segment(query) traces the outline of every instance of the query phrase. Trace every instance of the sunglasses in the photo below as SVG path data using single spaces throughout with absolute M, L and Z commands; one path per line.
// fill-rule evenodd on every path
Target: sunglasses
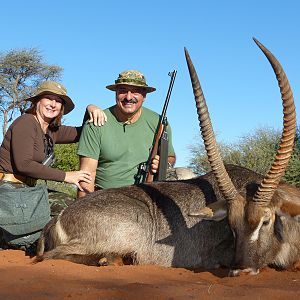
M 54 145 L 53 140 L 49 134 L 45 134 L 44 137 L 44 149 L 45 149 L 44 151 L 46 155 L 47 156 L 54 152 L 53 151 Z
M 48 135 L 50 134 L 45 134 L 44 137 L 44 141 L 45 157 L 42 163 L 42 164 L 47 166 L 50 167 L 55 161 L 54 144 L 52 138 Z

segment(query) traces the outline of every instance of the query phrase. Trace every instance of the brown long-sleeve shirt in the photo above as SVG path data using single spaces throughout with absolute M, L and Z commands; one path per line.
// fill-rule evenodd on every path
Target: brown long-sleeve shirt
M 19 117 L 12 123 L 7 132 L 0 148 L 0 171 L 26 176 L 38 179 L 61 181 L 63 181 L 65 177 L 65 172 L 61 170 L 41 165 L 45 157 L 44 134 L 39 124 L 32 114 L 28 114 L 26 113 Z M 53 143 L 60 144 L 73 143 L 79 140 L 81 129 L 83 127 L 74 127 L 61 125 L 57 131 L 50 131 L 49 134 L 53 139 Z

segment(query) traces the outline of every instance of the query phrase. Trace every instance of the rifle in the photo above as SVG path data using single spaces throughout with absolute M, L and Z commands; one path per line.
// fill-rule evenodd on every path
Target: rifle
M 158 180 L 165 180 L 166 176 L 167 163 L 168 155 L 168 135 L 166 129 L 167 124 L 167 120 L 166 113 L 169 102 L 175 79 L 177 72 L 178 71 L 174 70 L 168 73 L 169 76 L 171 76 L 170 82 L 166 98 L 163 108 L 162 113 L 160 116 L 159 121 L 148 160 L 145 162 L 140 164 L 139 167 L 138 172 L 135 177 L 135 184 L 142 182 L 147 182 L 147 183 Z M 153 159 L 158 152 L 160 156 L 159 168 L 158 171 L 158 175 L 153 176 L 150 172 L 150 166 Z

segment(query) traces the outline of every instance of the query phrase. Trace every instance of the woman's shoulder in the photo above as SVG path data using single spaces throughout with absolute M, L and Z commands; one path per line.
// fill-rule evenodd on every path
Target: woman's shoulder
M 25 113 L 14 120 L 12 124 L 9 127 L 5 136 L 10 137 L 13 133 L 17 136 L 25 136 L 23 137 L 34 135 L 39 132 L 38 128 L 38 124 L 33 115 L 32 115 Z
M 37 122 L 32 114 L 24 113 L 26 114 L 24 114 L 20 116 L 16 119 L 14 121 L 11 126 L 12 128 L 16 126 L 18 127 L 20 126 L 31 127 L 35 127 Z

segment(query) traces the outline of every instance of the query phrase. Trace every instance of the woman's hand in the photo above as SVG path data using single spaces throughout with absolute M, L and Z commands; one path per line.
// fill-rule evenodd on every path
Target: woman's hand
M 80 170 L 78 171 L 76 171 L 66 172 L 66 175 L 64 181 L 65 182 L 69 183 L 74 184 L 78 187 L 79 190 L 83 191 L 82 187 L 80 186 L 79 182 L 83 182 L 90 183 L 92 180 L 91 172 Z
M 104 111 L 95 105 L 91 104 L 87 106 L 87 110 L 89 114 L 89 118 L 90 117 L 88 121 L 90 123 L 92 123 L 96 126 L 103 126 L 107 120 L 107 118 L 106 114 L 103 112 Z

